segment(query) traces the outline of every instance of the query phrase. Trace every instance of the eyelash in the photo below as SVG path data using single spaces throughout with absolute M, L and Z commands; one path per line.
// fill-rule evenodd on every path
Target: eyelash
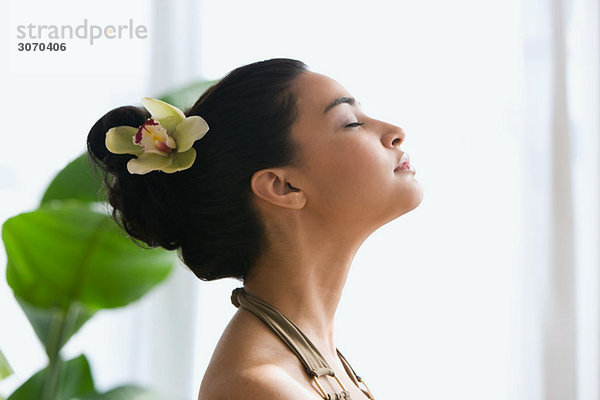
M 356 127 L 364 125 L 364 123 L 354 122 L 356 123 L 352 123 L 345 126 L 347 127 Z

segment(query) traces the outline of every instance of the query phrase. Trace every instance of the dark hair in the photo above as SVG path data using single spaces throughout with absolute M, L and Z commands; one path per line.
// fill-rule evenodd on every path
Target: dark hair
M 209 128 L 207 134 L 193 145 L 197 152 L 196 160 L 190 169 L 168 174 L 161 171 L 153 171 L 143 175 L 130 174 L 125 166 L 134 155 L 110 153 L 105 145 L 105 134 L 112 127 L 125 125 L 139 127 L 150 115 L 145 108 L 130 106 L 119 107 L 108 112 L 93 125 L 87 139 L 88 151 L 92 160 L 103 169 L 109 202 L 113 208 L 113 217 L 132 237 L 152 247 L 160 246 L 170 250 L 180 249 L 180 255 L 184 263 L 202 280 L 213 280 L 226 277 L 244 279 L 266 245 L 264 225 L 252 204 L 250 181 L 252 174 L 260 169 L 297 164 L 299 150 L 291 135 L 291 127 L 297 116 L 296 96 L 292 89 L 293 81 L 308 68 L 303 62 L 291 59 L 275 58 L 246 65 L 235 69 L 203 93 L 193 106 L 184 112 L 186 116 L 199 115 L 207 121 Z

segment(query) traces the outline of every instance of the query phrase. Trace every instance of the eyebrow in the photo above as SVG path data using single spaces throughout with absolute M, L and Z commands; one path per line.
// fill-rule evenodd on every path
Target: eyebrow
M 341 97 L 336 99 L 325 108 L 324 113 L 324 114 L 334 107 L 340 104 L 345 103 L 349 104 L 353 106 L 355 104 L 356 100 L 352 97 Z M 362 103 L 358 102 L 359 106 Z

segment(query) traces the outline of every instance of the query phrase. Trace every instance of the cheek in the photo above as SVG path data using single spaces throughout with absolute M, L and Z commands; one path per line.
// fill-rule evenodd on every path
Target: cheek
M 386 160 L 381 144 L 375 140 L 369 140 L 365 137 L 364 139 L 358 139 L 348 143 L 343 146 L 337 155 L 340 162 L 344 167 L 337 170 L 340 175 L 348 178 L 349 181 L 353 180 L 368 184 L 368 182 L 380 182 L 386 171 Z
M 351 201 L 353 197 L 364 195 L 372 195 L 373 191 L 380 189 L 384 179 L 389 179 L 392 174 L 392 167 L 387 175 L 385 161 L 382 157 L 381 149 L 375 147 L 375 144 L 357 140 L 358 141 L 341 144 L 331 144 L 316 151 L 315 163 L 311 165 L 316 185 L 321 193 L 331 199 L 341 197 Z

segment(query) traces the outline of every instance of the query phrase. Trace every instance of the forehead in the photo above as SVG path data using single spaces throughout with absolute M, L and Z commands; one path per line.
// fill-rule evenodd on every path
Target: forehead
M 333 79 L 325 75 L 310 71 L 306 71 L 300 75 L 296 81 L 295 87 L 297 96 L 299 116 L 305 116 L 309 113 L 313 119 L 317 117 L 320 119 L 325 118 L 324 111 L 329 104 L 337 98 L 342 97 L 351 97 L 350 93 L 340 84 Z

